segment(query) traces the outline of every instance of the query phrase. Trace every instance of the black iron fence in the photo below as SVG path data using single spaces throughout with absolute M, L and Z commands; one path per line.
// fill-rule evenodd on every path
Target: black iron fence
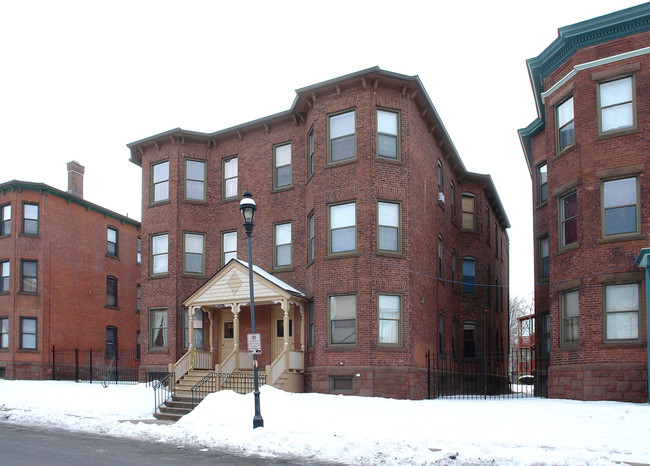
M 233 373 L 227 374 L 221 373 L 211 372 L 194 385 L 191 390 L 192 396 L 192 408 L 196 407 L 208 394 L 221 390 L 231 390 L 243 394 L 252 392 L 254 389 L 254 375 L 245 373 Z M 264 385 L 266 382 L 266 375 L 259 373 L 259 385 Z
M 94 383 L 115 384 L 134 384 L 138 382 L 138 376 L 140 361 L 137 350 L 119 350 L 111 351 L 73 348 L 62 349 L 52 347 L 52 380 L 70 380 Z
M 532 348 L 513 350 L 511 353 L 501 352 L 474 353 L 471 357 L 455 356 L 444 353 L 440 354 L 427 352 L 428 370 L 428 381 L 427 390 L 429 399 L 438 398 L 460 398 L 469 399 L 547 397 L 546 389 L 548 360 L 535 352 Z
M 159 412 L 160 407 L 170 399 L 171 399 L 174 393 L 175 373 L 173 372 L 157 372 L 153 371 L 147 373 L 147 386 L 151 386 L 154 390 L 155 403 L 154 412 Z

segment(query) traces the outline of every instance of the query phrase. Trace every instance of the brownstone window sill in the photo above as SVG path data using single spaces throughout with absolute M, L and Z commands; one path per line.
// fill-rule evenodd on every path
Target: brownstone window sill
M 204 200 L 196 199 L 189 199 L 185 198 L 184 197 L 183 202 L 187 204 L 198 205 L 207 205 L 207 200 L 203 199 Z
M 294 185 L 291 185 L 287 186 L 277 187 L 273 189 L 272 189 L 271 193 L 273 194 L 282 192 L 294 190 L 295 189 Z
M 388 251 L 378 250 L 376 254 L 378 256 L 386 257 L 390 258 L 394 258 L 403 259 L 407 257 L 402 253 L 400 252 L 392 252 Z
M 221 204 L 231 203 L 237 201 L 239 201 L 239 198 L 237 197 L 230 197 L 228 198 L 224 198 L 221 200 Z
M 596 141 L 606 139 L 613 137 L 629 135 L 639 133 L 641 132 L 641 129 L 635 126 L 636 127 L 631 127 L 623 129 L 618 130 L 614 130 L 604 133 L 599 133 L 597 137 L 596 136 Z
M 401 158 L 401 157 L 396 159 L 394 158 L 390 158 L 381 156 L 377 156 L 377 160 L 383 162 L 385 162 L 398 165 L 405 165 L 405 163 Z
M 166 199 L 166 200 L 153 203 L 151 203 L 146 207 L 148 208 L 159 207 L 157 206 L 167 205 L 171 203 L 169 199 Z
M 644 240 L 646 235 L 635 233 L 629 234 L 624 234 L 613 236 L 602 238 L 597 240 L 597 244 L 602 244 L 618 242 Z
M 148 279 L 158 279 L 169 278 L 169 273 L 165 273 L 163 274 L 150 275 L 149 274 Z
M 645 348 L 647 344 L 643 341 L 637 340 L 632 341 L 608 341 L 604 342 L 600 345 L 600 349 L 618 349 L 639 348 Z
M 355 157 L 338 161 L 334 162 L 328 161 L 328 162 L 325 168 L 328 169 L 334 168 L 358 162 L 358 157 L 355 156 Z
M 169 352 L 168 348 L 152 348 L 148 350 L 148 353 L 153 354 L 168 354 Z
M 558 250 L 555 254 L 555 256 L 557 256 L 571 252 L 580 248 L 580 243 L 576 242 L 562 248 Z
M 287 272 L 291 272 L 295 270 L 295 267 L 293 266 L 285 266 L 281 267 L 278 267 L 274 268 L 269 272 L 273 274 Z
M 118 256 L 109 254 L 105 254 L 105 257 L 111 259 L 119 261 L 120 260 Z
M 346 258 L 359 257 L 359 253 L 355 251 L 351 251 L 353 252 L 334 253 L 330 253 L 330 255 L 324 257 L 324 260 L 332 260 Z
M 110 309 L 119 311 L 121 309 L 117 306 L 107 306 L 109 305 L 105 306 L 106 309 Z
M 557 347 L 557 351 L 561 353 L 581 351 L 582 349 L 581 345 L 579 344 L 567 344 L 558 348 Z
M 552 160 L 554 161 L 571 152 L 578 146 L 575 142 L 567 146 L 554 156 Z
M 325 350 L 325 352 L 341 352 L 358 351 L 359 347 L 355 344 L 348 344 L 342 345 L 344 344 L 338 345 L 328 344 Z

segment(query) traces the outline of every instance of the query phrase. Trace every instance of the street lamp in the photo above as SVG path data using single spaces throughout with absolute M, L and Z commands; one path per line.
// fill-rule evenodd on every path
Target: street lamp
M 256 334 L 255 319 L 253 280 L 253 267 L 252 260 L 251 239 L 252 231 L 254 226 L 253 219 L 255 212 L 257 209 L 255 201 L 252 198 L 250 191 L 246 190 L 240 202 L 239 208 L 242 214 L 244 221 L 243 225 L 247 236 L 249 275 L 250 305 L 251 313 L 252 334 Z M 258 377 L 258 365 L 257 354 L 253 353 L 254 371 L 254 393 L 255 413 L 253 421 L 253 428 L 265 426 L 260 411 L 260 397 Z

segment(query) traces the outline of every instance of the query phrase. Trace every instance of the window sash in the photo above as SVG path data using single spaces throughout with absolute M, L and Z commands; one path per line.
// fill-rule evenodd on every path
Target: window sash
M 463 265 L 462 263 L 463 271 L 463 293 L 472 294 L 476 292 L 475 282 L 476 270 L 476 261 L 472 259 L 463 259 Z
M 20 349 L 37 349 L 37 318 L 20 317 Z
M 168 327 L 168 314 L 167 309 L 152 309 L 150 312 L 150 322 L 149 326 L 150 332 L 150 348 L 166 348 L 168 345 L 167 335 Z
M 153 200 L 153 202 L 160 202 L 169 199 L 169 161 L 154 164 L 152 168 Z
M 238 190 L 238 157 L 234 157 L 224 161 L 223 167 L 224 177 L 224 188 L 223 186 L 224 194 L 224 198 L 229 198 L 237 196 Z
M 352 251 L 356 250 L 356 203 L 350 203 L 330 206 L 330 251 L 333 253 Z
M 0 263 L 0 292 L 9 292 L 10 280 L 10 261 L 5 261 Z
M 106 288 L 106 306 L 116 307 L 118 302 L 118 283 L 116 278 L 112 277 L 107 277 Z
M 561 294 L 561 309 L 562 315 L 563 343 L 577 343 L 579 340 L 579 297 L 578 290 Z
M 557 107 L 557 120 L 558 142 L 558 151 L 560 151 L 575 141 L 574 120 L 574 116 L 573 97 L 572 97 Z
M 275 233 L 274 237 L 275 241 L 275 256 L 276 266 L 278 267 L 291 265 L 291 223 L 275 224 Z
M 186 177 L 185 181 L 186 185 L 186 190 L 185 195 L 186 199 L 197 200 L 205 200 L 205 162 L 193 160 L 186 160 Z
M 194 328 L 193 331 L 194 336 L 193 343 L 194 348 L 201 349 L 205 348 L 204 328 L 206 327 L 205 322 L 205 314 L 201 311 L 195 311 L 194 318 L 195 320 L 199 316 L 201 325 L 200 328 Z M 189 309 L 184 307 L 183 310 L 183 348 L 189 348 Z
M 561 198 L 562 226 L 562 246 L 566 246 L 575 242 L 577 242 L 577 197 L 576 193 L 572 193 Z
M 117 250 L 118 233 L 115 229 L 111 228 L 107 228 L 107 254 L 111 256 L 117 256 Z
M 540 260 L 540 274 L 542 279 L 548 278 L 550 273 L 549 268 L 549 241 L 547 236 L 539 240 Z
M 639 340 L 639 288 L 637 284 L 622 284 L 620 285 L 611 285 L 605 286 L 606 335 L 607 340 Z
M 200 274 L 204 273 L 204 266 L 203 262 L 204 256 L 204 234 L 189 233 L 185 233 L 184 238 L 184 262 L 185 260 L 184 269 L 185 273 L 193 273 Z
M 400 241 L 400 205 L 396 203 L 380 202 L 378 204 L 378 249 L 386 251 L 399 251 Z
M 315 257 L 315 237 L 314 218 L 313 214 L 308 217 L 308 230 L 309 242 L 308 261 L 313 261 Z
M 396 295 L 378 295 L 379 319 L 379 344 L 400 344 L 401 311 L 400 296 Z
M 311 176 L 314 172 L 315 165 L 314 156 L 314 133 L 312 128 L 308 135 L 308 176 Z
M 292 147 L 291 143 L 284 144 L 274 147 L 274 164 L 275 170 L 274 179 L 276 188 L 288 186 L 292 185 L 292 168 L 291 164 L 292 156 Z
M 38 284 L 37 275 L 38 271 L 37 262 L 33 261 L 23 261 L 21 269 L 21 291 L 28 293 L 36 293 L 38 290 Z
M 337 344 L 356 344 L 356 295 L 342 295 L 340 296 L 330 296 L 330 343 L 334 345 Z
M 23 233 L 37 235 L 39 232 L 39 206 L 36 204 L 23 204 Z
M 472 323 L 464 323 L 463 326 L 463 357 L 467 358 L 471 358 L 476 357 L 477 347 L 476 337 L 477 331 L 477 325 Z
M 476 200 L 475 196 L 463 195 L 461 200 L 462 216 L 462 229 L 475 230 L 475 222 Z
M 382 110 L 377 110 L 377 146 L 378 156 L 394 159 L 397 159 L 399 155 L 399 115 L 397 112 Z
M 11 204 L 7 205 L 1 206 L 0 227 L 0 236 L 10 235 L 11 231 Z
M 0 348 L 5 349 L 9 347 L 9 321 L 7 317 L 3 317 L 5 318 L 0 318 Z
M 547 181 L 547 164 L 542 164 L 538 169 L 538 176 L 539 198 L 538 203 L 541 204 L 548 201 L 548 195 L 547 188 L 548 190 Z
M 605 227 L 605 235 L 611 235 L 629 233 L 634 233 L 638 231 L 637 220 L 637 177 L 607 181 L 603 183 L 603 203 Z
M 228 232 L 222 234 L 222 241 L 223 265 L 225 265 L 233 258 L 237 257 L 237 232 Z
M 329 126 L 329 130 L 330 162 L 335 162 L 356 157 L 355 138 L 355 110 L 330 116 L 328 120 Z
M 152 237 L 152 273 L 155 274 L 168 273 L 168 237 L 167 233 L 162 235 L 157 235 Z
M 634 105 L 633 78 L 629 76 L 624 78 L 600 84 L 599 89 L 599 94 L 601 110 L 601 131 L 605 132 L 633 126 L 634 124 Z

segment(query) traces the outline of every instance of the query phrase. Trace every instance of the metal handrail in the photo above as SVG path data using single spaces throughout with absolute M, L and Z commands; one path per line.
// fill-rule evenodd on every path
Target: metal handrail
M 218 373 L 214 372 L 210 372 L 198 382 L 191 388 L 192 400 L 192 410 L 210 393 L 216 392 L 219 386 L 216 382 L 220 377 Z M 209 386 L 205 386 L 209 384 Z
M 192 408 L 196 407 L 208 394 L 224 389 L 223 386 L 226 385 L 235 392 L 243 394 L 252 392 L 254 389 L 254 375 L 249 373 L 225 373 L 210 372 L 191 388 L 192 398 Z M 266 375 L 259 373 L 259 384 L 266 384 Z
M 149 372 L 147 375 L 147 385 L 151 386 L 154 390 L 154 413 L 159 412 L 159 408 L 170 399 L 171 399 L 174 393 L 174 372 Z

